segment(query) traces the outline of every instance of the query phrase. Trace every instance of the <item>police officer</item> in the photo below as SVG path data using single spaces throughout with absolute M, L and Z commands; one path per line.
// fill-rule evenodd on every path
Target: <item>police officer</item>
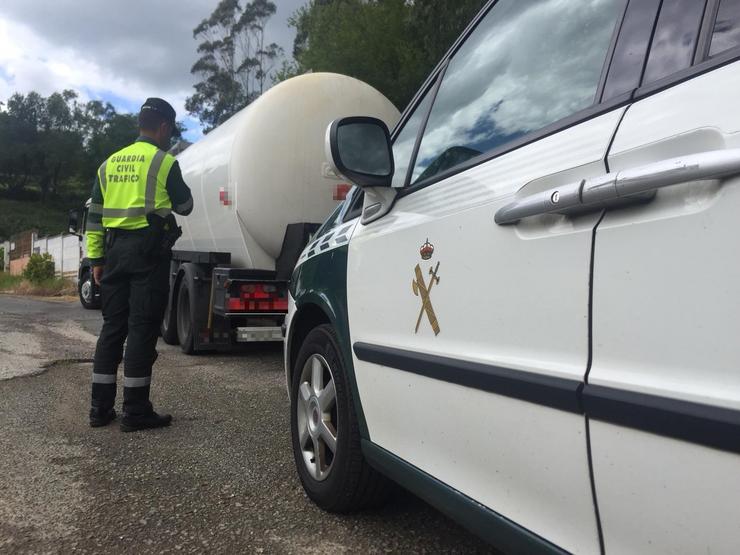
M 124 393 L 121 429 L 126 432 L 170 425 L 172 416 L 156 414 L 149 399 L 152 366 L 157 356 L 155 348 L 168 297 L 171 250 L 166 238 L 176 224 L 171 212 L 186 216 L 192 211 L 193 202 L 190 190 L 184 181 L 177 160 L 167 152 L 175 126 L 175 111 L 170 104 L 160 98 L 148 98 L 141 108 L 138 120 L 140 136 L 135 142 L 112 155 L 100 166 L 93 189 L 87 224 L 87 244 L 95 282 L 100 285 L 104 323 L 96 346 L 92 380 L 92 403 L 89 424 L 94 427 L 107 425 L 117 417 L 114 408 L 117 366 L 124 359 Z

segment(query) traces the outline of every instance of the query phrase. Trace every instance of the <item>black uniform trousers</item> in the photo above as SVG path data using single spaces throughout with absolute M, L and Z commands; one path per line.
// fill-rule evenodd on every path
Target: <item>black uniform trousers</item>
M 92 393 L 92 406 L 104 409 L 112 408 L 115 402 L 117 367 L 123 358 L 124 364 L 124 391 L 123 412 L 136 415 L 149 413 L 153 408 L 149 400 L 152 366 L 157 357 L 156 345 L 168 297 L 170 256 L 162 256 L 156 259 L 146 257 L 142 252 L 149 228 L 129 231 L 116 229 L 106 231 L 106 260 L 100 287 L 104 322 L 97 344 L 94 359 Z M 126 345 L 124 356 L 124 341 Z

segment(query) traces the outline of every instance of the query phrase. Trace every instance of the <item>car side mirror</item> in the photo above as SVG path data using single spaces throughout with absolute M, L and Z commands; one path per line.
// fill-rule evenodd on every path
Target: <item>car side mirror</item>
M 394 162 L 389 130 L 384 122 L 376 118 L 357 116 L 337 119 L 329 125 L 326 135 L 325 147 L 327 159 L 335 172 L 363 189 L 365 193 L 361 222 L 367 224 L 380 218 L 390 211 L 396 196 L 396 190 L 391 187 L 394 170 Z
M 68 211 L 68 231 L 71 233 L 79 236 L 81 234 L 79 230 L 80 226 L 80 211 L 76 209 Z
M 385 123 L 377 118 L 367 117 L 347 117 L 334 120 L 327 129 L 326 146 L 327 159 L 337 173 L 360 187 L 390 187 L 394 171 L 394 164 L 389 131 Z

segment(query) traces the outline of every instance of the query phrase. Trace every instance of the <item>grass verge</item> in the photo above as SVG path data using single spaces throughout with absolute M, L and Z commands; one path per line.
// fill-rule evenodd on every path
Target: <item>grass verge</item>
M 22 276 L 15 276 L 8 274 L 4 272 L 0 272 L 0 291 L 6 291 L 4 292 L 13 291 L 19 285 L 22 280 Z
M 12 293 L 20 295 L 43 296 L 74 296 L 78 293 L 75 283 L 71 280 L 64 278 L 52 278 L 35 283 L 24 279 L 20 276 L 12 276 L 6 273 L 0 272 L 0 291 L 7 293 Z

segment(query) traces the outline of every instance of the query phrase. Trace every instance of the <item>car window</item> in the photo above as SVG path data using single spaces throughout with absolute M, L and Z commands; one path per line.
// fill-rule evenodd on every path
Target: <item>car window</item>
M 644 60 L 648 50 L 656 17 L 661 4 L 661 0 L 641 0 L 630 2 L 621 27 L 609 70 L 609 74 L 603 91 L 602 102 L 630 92 L 639 87 L 644 67 Z
M 643 84 L 651 83 L 678 71 L 690 67 L 692 63 L 699 31 L 706 2 L 702 0 L 663 0 L 656 28 L 650 49 L 650 53 L 644 77 Z
M 451 59 L 433 105 L 413 171 L 412 182 L 421 181 L 588 107 L 594 103 L 603 66 L 616 24 L 624 10 L 625 0 L 544 0 L 537 2 L 523 2 L 519 0 L 498 0 Z
M 392 184 L 393 187 L 402 187 L 404 186 L 411 158 L 419 130 L 428 111 L 432 96 L 431 88 L 425 94 L 423 99 L 417 105 L 413 112 L 397 135 L 393 143 L 393 153 L 395 168 Z
M 710 57 L 740 45 L 740 0 L 721 0 L 713 32 L 709 53 Z
M 339 223 L 339 219 L 343 209 L 344 205 L 347 201 L 345 200 L 338 205 L 324 223 L 320 227 L 315 233 L 312 237 L 312 239 L 318 238 L 322 236 L 335 227 Z
M 347 201 L 351 203 L 342 217 L 342 221 L 345 222 L 360 216 L 362 210 L 364 199 L 364 192 L 361 188 L 357 187 L 353 192 L 352 196 Z

